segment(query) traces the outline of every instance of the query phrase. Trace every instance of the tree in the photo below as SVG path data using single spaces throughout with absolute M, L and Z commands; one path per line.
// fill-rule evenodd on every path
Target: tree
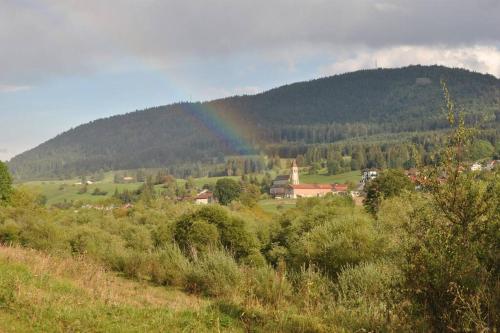
M 368 183 L 366 191 L 366 197 L 364 201 L 364 205 L 367 211 L 373 214 L 376 214 L 381 203 L 382 199 L 400 195 L 404 191 L 410 191 L 414 190 L 415 186 L 401 170 L 389 169 L 382 173 L 376 178 Z
M 12 193 L 12 178 L 9 172 L 7 167 L 4 163 L 0 161 L 0 204 L 5 203 L 9 201 Z
M 338 161 L 336 160 L 329 160 L 327 163 L 328 174 L 330 175 L 334 175 L 340 173 L 340 165 Z
M 498 301 L 499 287 L 499 272 L 498 265 L 500 218 L 500 176 L 498 172 L 487 174 L 484 178 L 476 173 L 463 171 L 463 153 L 469 145 L 474 131 L 466 127 L 463 114 L 457 115 L 446 85 L 443 83 L 448 119 L 452 129 L 446 149 L 442 152 L 441 165 L 425 169 L 420 181 L 429 195 L 425 197 L 422 203 L 417 203 L 410 215 L 411 219 L 405 226 L 408 236 L 402 268 L 405 278 L 402 288 L 413 305 L 411 311 L 418 318 L 425 318 L 428 331 L 442 332 L 471 331 L 480 332 L 494 331 L 500 324 L 498 313 L 500 305 Z
M 309 174 L 313 175 L 318 174 L 319 171 L 321 167 L 319 163 L 312 163 L 310 168 L 309 169 Z
M 260 188 L 256 185 L 248 183 L 244 185 L 243 190 L 240 196 L 240 202 L 249 207 L 254 207 L 257 203 L 260 198 L 261 192 L 260 193 Z
M 188 177 L 185 184 L 185 188 L 186 192 L 190 194 L 190 195 L 195 194 L 196 190 L 196 185 L 193 177 L 189 176 L 191 177 Z
M 475 140 L 471 145 L 469 151 L 469 158 L 474 161 L 485 158 L 490 158 L 494 155 L 495 149 L 495 148 L 489 141 L 481 140 Z
M 228 204 L 239 197 L 241 192 L 241 187 L 239 183 L 229 178 L 221 178 L 216 183 L 214 194 L 218 200 L 220 204 L 224 205 Z

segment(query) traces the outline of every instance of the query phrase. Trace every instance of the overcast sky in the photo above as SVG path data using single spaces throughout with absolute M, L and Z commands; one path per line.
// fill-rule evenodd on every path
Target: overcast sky
M 500 77 L 500 0 L 345 0 L 192 0 L 0 0 L 0 160 L 5 160 L 74 126 L 98 118 L 178 101 L 203 100 L 237 94 L 251 94 L 287 83 L 360 69 L 377 67 L 397 67 L 413 64 L 438 64 L 466 68 Z

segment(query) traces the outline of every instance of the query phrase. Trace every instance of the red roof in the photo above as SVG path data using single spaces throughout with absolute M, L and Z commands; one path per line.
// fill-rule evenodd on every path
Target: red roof
M 348 185 L 344 184 L 296 184 L 292 185 L 289 185 L 290 188 L 295 189 L 319 189 L 337 191 L 347 191 L 348 187 Z
M 333 187 L 334 191 L 347 191 L 348 189 L 348 185 L 346 184 L 334 184 Z
M 327 189 L 331 190 L 333 187 L 333 185 L 329 184 L 294 184 L 289 186 L 294 189 Z
M 208 199 L 212 197 L 213 197 L 213 193 L 209 191 L 205 191 L 207 192 L 203 192 L 199 194 L 194 198 L 196 199 Z

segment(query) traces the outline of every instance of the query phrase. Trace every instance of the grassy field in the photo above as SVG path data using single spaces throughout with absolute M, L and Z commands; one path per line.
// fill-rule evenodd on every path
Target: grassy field
M 294 199 L 266 199 L 264 200 L 260 200 L 258 204 L 265 212 L 274 213 L 280 212 L 296 207 L 296 200 Z
M 0 332 L 185 332 L 244 332 L 238 320 L 218 311 L 206 298 L 186 294 L 176 289 L 150 285 L 145 282 L 138 282 L 122 278 L 83 258 L 61 258 L 26 249 L 0 246 Z
M 324 170 L 318 174 L 314 175 L 304 174 L 300 174 L 300 182 L 303 183 L 341 183 L 350 182 L 357 183 L 361 180 L 361 175 L 360 171 L 353 171 L 345 173 L 334 175 L 327 175 L 325 170 Z
M 140 187 L 143 183 L 114 184 L 116 183 L 103 181 L 87 186 L 87 192 L 82 194 L 77 193 L 82 187 L 82 185 L 76 185 L 77 180 L 69 180 L 67 181 L 47 181 L 45 182 L 41 181 L 24 183 L 22 186 L 26 186 L 33 189 L 39 193 L 47 197 L 47 204 L 49 205 L 66 201 L 75 201 L 96 202 L 111 197 L 114 193 L 115 189 L 122 191 L 126 189 L 131 190 L 135 190 Z M 91 195 L 96 188 L 108 194 L 105 195 Z
M 118 184 L 114 183 L 112 178 L 106 177 L 103 180 L 87 186 L 87 192 L 82 194 L 78 193 L 82 186 L 78 184 L 81 180 L 75 179 L 60 181 L 35 181 L 19 184 L 16 186 L 26 186 L 47 197 L 47 204 L 50 205 L 66 201 L 68 202 L 73 201 L 96 202 L 101 201 L 112 196 L 116 190 L 121 192 L 125 190 L 134 191 L 144 184 L 136 182 L 130 183 Z M 215 184 L 217 180 L 225 177 L 205 177 L 193 179 L 197 188 L 201 188 L 206 184 Z M 106 192 L 106 195 L 92 195 L 95 189 Z M 179 179 L 177 181 L 179 185 L 183 186 L 187 180 Z M 241 178 L 237 176 L 232 177 L 226 177 L 236 180 Z M 161 192 L 161 184 L 155 188 Z

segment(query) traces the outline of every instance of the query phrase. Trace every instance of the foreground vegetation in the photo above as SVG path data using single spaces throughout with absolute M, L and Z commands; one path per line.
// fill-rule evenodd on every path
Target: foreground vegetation
M 407 192 L 382 200 L 375 216 L 370 214 L 346 197 L 299 200 L 296 207 L 272 217 L 259 210 L 234 203 L 225 208 L 217 205 L 203 207 L 157 199 L 148 203 L 138 202 L 133 209 L 118 209 L 106 212 L 91 209 L 69 210 L 42 207 L 31 193 L 18 189 L 0 209 L 0 271 L 0 329 L 7 331 L 174 331 L 296 331 L 311 332 L 484 330 L 498 327 L 498 265 L 500 180 L 498 174 L 460 176 L 456 206 L 447 207 L 433 197 L 434 192 Z

